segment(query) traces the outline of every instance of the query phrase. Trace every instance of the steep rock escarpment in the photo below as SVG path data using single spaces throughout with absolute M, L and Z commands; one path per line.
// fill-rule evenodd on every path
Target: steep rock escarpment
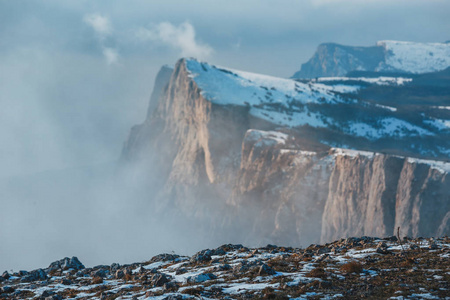
M 429 236 L 449 233 L 449 164 L 377 153 L 332 148 L 292 127 L 279 127 L 282 112 L 279 95 L 292 85 L 296 93 L 305 98 L 305 103 L 318 94 L 324 102 L 332 94 L 306 90 L 306 86 L 281 80 L 276 88 L 263 86 L 259 82 L 273 83 L 274 79 L 250 74 L 244 81 L 237 73 L 196 62 L 189 62 L 203 72 L 201 76 L 189 69 L 185 59 L 179 61 L 169 76 L 167 71 L 159 77 L 158 89 L 150 101 L 154 108 L 143 124 L 134 127 L 124 147 L 122 158 L 135 176 L 148 188 L 149 196 L 161 209 L 170 208 L 201 222 L 221 235 L 228 230 L 233 235 L 240 235 L 250 243 L 306 244 L 311 242 L 328 241 L 346 236 L 365 235 L 385 236 L 393 234 L 398 226 L 405 234 Z M 314 118 L 299 106 L 300 116 L 282 115 L 289 123 L 294 118 Z M 234 80 L 251 89 L 234 91 Z M 254 96 L 254 105 L 245 101 Z M 200 88 L 197 81 L 202 83 L 204 88 Z M 217 93 L 222 88 L 223 94 Z
M 380 154 L 373 156 L 351 155 L 337 156 L 335 166 L 331 173 L 328 197 L 322 219 L 322 241 L 328 241 L 336 237 L 354 235 L 366 235 L 383 236 L 395 234 L 398 226 L 404 235 L 413 236 L 429 236 L 435 234 L 443 234 L 443 229 L 447 224 L 446 215 L 450 209 L 450 195 L 448 173 L 450 164 L 434 164 L 434 162 L 417 160 Z
M 352 236 L 386 236 L 395 234 L 399 226 L 403 235 L 411 236 L 430 236 L 443 233 L 448 227 L 448 219 L 446 215 L 450 209 L 450 195 L 448 179 L 450 164 L 408 158 L 377 153 L 339 149 L 319 152 L 290 149 L 289 137 L 281 133 L 250 130 L 244 139 L 242 161 L 232 200 L 242 211 L 249 210 L 243 215 L 251 217 L 250 226 L 257 237 L 284 242 L 291 240 L 297 243 L 314 242 L 327 242 L 337 238 Z M 258 212 L 252 215 L 251 211 Z
M 162 205 L 174 206 L 189 214 L 205 214 L 203 210 L 214 204 L 221 205 L 225 203 L 232 189 L 233 175 L 239 167 L 241 146 L 241 142 L 246 131 L 250 125 L 246 107 L 216 105 L 205 99 L 186 68 L 184 60 L 179 60 L 171 76 L 159 98 L 155 109 L 147 118 L 143 124 L 133 128 L 129 138 L 124 148 L 122 157 L 138 162 L 139 176 L 144 176 L 157 177 L 153 190 L 160 194 L 157 201 Z M 146 174 L 145 170 L 156 173 L 156 175 Z

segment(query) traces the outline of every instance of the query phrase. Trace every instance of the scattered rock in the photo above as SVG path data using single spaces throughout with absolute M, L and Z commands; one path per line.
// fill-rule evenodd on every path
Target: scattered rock
M 114 263 L 112 264 L 111 264 L 110 268 L 110 272 L 116 272 L 119 268 L 120 270 L 120 264 Z
M 115 278 L 118 279 L 122 279 L 125 275 L 125 273 L 121 270 L 117 270 L 115 274 Z
M 150 261 L 152 262 L 167 261 L 172 261 L 178 259 L 180 257 L 179 255 L 163 253 L 164 254 L 160 254 L 153 257 L 152 258 Z
M 428 249 L 431 250 L 437 250 L 438 248 L 437 244 L 434 242 L 430 242 Z
M 167 275 L 159 273 L 154 275 L 153 274 L 151 281 L 154 286 L 160 287 L 169 282 L 170 280 L 170 279 Z
M 193 256 L 192 255 L 191 262 L 202 263 L 211 261 L 212 251 L 208 249 L 204 250 L 203 250 L 197 253 Z
M 276 271 L 270 267 L 266 264 L 262 264 L 259 269 L 258 274 L 260 276 L 267 276 L 276 274 Z
M 0 288 L 1 293 L 7 293 L 5 294 L 11 293 L 15 291 L 15 289 L 9 286 L 2 286 L 4 287 Z
M 73 257 L 71 258 L 65 257 L 65 258 L 58 261 L 52 262 L 48 268 L 47 267 L 47 272 L 49 272 L 55 270 L 66 270 L 68 269 L 81 270 L 85 268 L 83 264 L 79 261 L 77 257 Z
M 10 274 L 6 271 L 4 271 L 1 277 L 7 280 L 8 279 L 10 278 Z
M 21 282 L 29 282 L 41 280 L 45 280 L 48 278 L 46 272 L 42 269 L 38 269 L 33 271 L 32 270 L 29 274 L 28 271 L 25 276 L 21 278 Z
M 188 277 L 187 282 L 190 283 L 199 283 L 214 279 L 218 279 L 216 278 L 218 277 L 213 274 L 209 273 L 203 273 L 205 274 L 201 274 L 194 276 Z
M 91 273 L 92 278 L 93 277 L 97 277 L 106 278 L 109 274 L 110 273 L 109 270 L 105 269 L 100 269 L 98 270 L 97 270 Z

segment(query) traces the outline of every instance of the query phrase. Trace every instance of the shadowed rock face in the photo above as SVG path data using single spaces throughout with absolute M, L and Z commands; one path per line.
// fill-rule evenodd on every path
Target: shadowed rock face
M 244 105 L 221 105 L 206 99 L 186 66 L 186 60 L 180 60 L 171 73 L 170 80 L 166 73 L 158 77 L 156 87 L 162 90 L 154 92 L 150 106 L 156 107 L 142 125 L 134 126 L 121 156 L 125 166 L 134 171 L 130 173 L 151 188 L 151 198 L 161 210 L 171 209 L 202 223 L 215 234 L 235 236 L 251 244 L 277 243 L 293 245 L 330 241 L 341 237 L 361 235 L 385 236 L 393 234 L 398 226 L 406 234 L 416 236 L 428 236 L 448 234 L 449 224 L 450 197 L 448 173 L 449 164 L 420 160 L 385 154 L 331 148 L 303 135 L 295 129 L 279 129 L 276 125 L 249 114 L 249 107 Z
M 306 63 L 301 66 L 301 70 L 295 73 L 292 77 L 297 78 L 332 77 L 330 76 L 345 76 L 348 72 L 356 70 L 374 70 L 384 59 L 384 51 L 382 47 L 372 46 L 374 47 L 355 47 L 347 46 L 331 43 L 326 43 L 320 45 L 311 59 Z

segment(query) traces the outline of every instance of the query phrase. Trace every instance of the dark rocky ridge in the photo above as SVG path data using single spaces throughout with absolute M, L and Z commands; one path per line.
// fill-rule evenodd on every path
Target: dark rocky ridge
M 320 143 L 315 134 L 303 135 L 305 129 L 286 128 L 278 130 L 276 125 L 252 116 L 247 106 L 225 105 L 216 104 L 206 99 L 186 68 L 185 61 L 181 60 L 177 64 L 157 104 L 151 103 L 156 109 L 143 124 L 134 127 L 124 148 L 122 158 L 126 165 L 139 167 L 138 176 L 151 187 L 152 200 L 163 210 L 170 208 L 205 225 L 213 234 L 227 238 L 226 232 L 235 238 L 257 244 L 271 242 L 295 245 L 329 240 L 352 235 L 390 235 L 399 226 L 411 236 L 431 236 L 448 234 L 448 215 L 450 199 L 447 163 L 443 171 L 433 163 L 379 153 L 370 155 L 363 153 L 349 154 Z M 271 135 L 282 134 L 285 139 L 282 143 Z M 273 134 L 266 130 L 276 130 Z

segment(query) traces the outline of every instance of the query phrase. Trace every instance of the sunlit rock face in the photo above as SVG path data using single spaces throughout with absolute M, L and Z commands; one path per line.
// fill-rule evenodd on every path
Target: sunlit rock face
M 358 79 L 321 82 L 315 81 L 308 82 L 277 78 L 218 67 L 192 59 L 180 59 L 172 70 L 165 66 L 158 76 L 150 103 L 151 110 L 143 124 L 134 126 L 122 152 L 123 168 L 130 170 L 128 174 L 149 188 L 149 199 L 163 212 L 176 211 L 176 215 L 191 219 L 215 236 L 228 237 L 256 244 L 273 243 L 293 245 L 330 241 L 341 237 L 361 235 L 384 236 L 394 234 L 398 226 L 406 234 L 416 236 L 430 236 L 448 233 L 450 204 L 448 175 L 450 164 L 443 161 L 448 155 L 450 147 L 448 143 L 449 129 L 442 120 L 447 117 L 447 110 L 427 106 L 424 114 L 424 107 L 387 106 L 369 101 L 361 96 L 364 90 L 378 93 L 386 87 L 392 89 L 415 83 L 413 79 L 397 78 Z

